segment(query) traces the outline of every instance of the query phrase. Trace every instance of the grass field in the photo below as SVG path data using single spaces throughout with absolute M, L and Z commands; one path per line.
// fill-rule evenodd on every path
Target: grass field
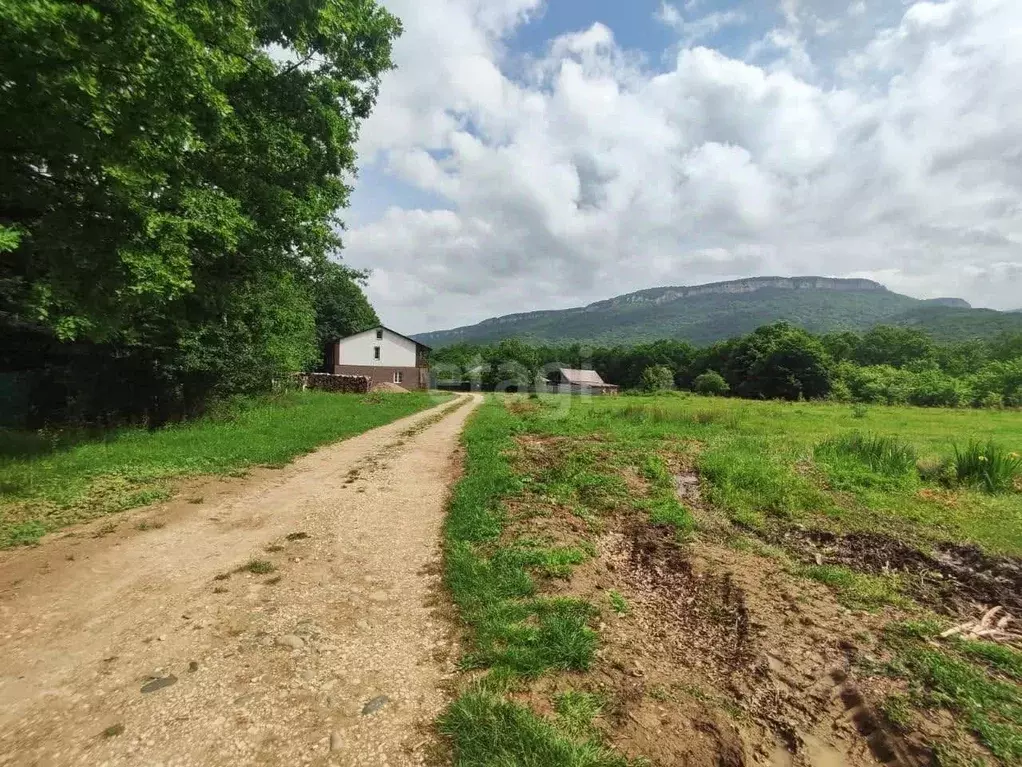
M 439 401 L 427 393 L 355 395 L 307 392 L 236 403 L 229 414 L 158 430 L 124 429 L 105 434 L 102 438 L 73 443 L 45 435 L 5 432 L 0 437 L 0 548 L 36 541 L 45 533 L 72 523 L 169 498 L 174 480 L 185 476 L 234 474 L 255 466 L 280 467 L 319 446 L 349 437 L 422 410 Z
M 642 763 L 641 739 L 628 735 L 626 753 L 613 748 L 624 727 L 642 711 L 631 676 L 617 689 L 608 680 L 626 666 L 628 625 L 654 627 L 666 617 L 651 613 L 652 594 L 622 588 L 621 561 L 608 560 L 608 544 L 627 535 L 645 542 L 663 534 L 674 549 L 657 562 L 683 562 L 668 575 L 682 582 L 692 557 L 722 561 L 767 575 L 805 592 L 793 604 L 812 604 L 822 583 L 833 623 L 815 645 L 861 647 L 852 670 L 893 736 L 915 744 L 921 730 L 943 728 L 922 747 L 938 764 L 1022 764 L 1022 654 L 1016 645 L 939 637 L 944 629 L 971 616 L 972 602 L 999 600 L 1017 615 L 1022 596 L 989 573 L 1022 574 L 1022 413 L 1008 412 L 749 402 L 672 395 L 610 398 L 491 398 L 471 420 L 464 436 L 467 472 L 453 495 L 446 530 L 446 580 L 469 634 L 463 666 L 476 672 L 440 723 L 461 765 L 622 765 Z M 684 651 L 663 685 L 644 684 L 644 694 L 660 706 L 711 706 L 720 686 L 689 684 L 712 659 L 687 657 Z M 732 585 L 707 596 L 703 628 L 745 612 L 767 623 L 773 615 L 755 616 L 757 603 L 771 597 L 734 593 L 732 573 L 689 581 L 676 597 L 700 603 L 688 590 L 719 582 Z M 715 706 L 744 727 L 760 715 L 751 703 L 721 698 Z M 947 558 L 967 558 L 964 569 L 939 572 Z M 738 613 L 727 612 L 721 594 L 741 602 Z M 690 504 L 685 490 L 696 481 L 700 490 Z M 712 646 L 685 651 L 714 655 Z M 654 647 L 651 657 L 674 662 Z

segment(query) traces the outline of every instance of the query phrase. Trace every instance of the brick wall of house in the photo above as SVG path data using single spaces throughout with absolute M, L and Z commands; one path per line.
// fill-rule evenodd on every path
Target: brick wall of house
M 429 368 L 412 367 L 368 366 L 346 365 L 335 365 L 333 369 L 335 374 L 350 376 L 364 376 L 369 378 L 373 384 L 386 383 L 394 383 L 394 373 L 401 372 L 402 380 L 398 385 L 410 390 L 423 390 L 429 388 Z

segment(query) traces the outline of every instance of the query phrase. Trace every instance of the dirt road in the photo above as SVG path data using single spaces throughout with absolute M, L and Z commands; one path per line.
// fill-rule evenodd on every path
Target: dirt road
M 0 559 L 0 765 L 181 765 L 401 765 L 422 763 L 431 741 L 425 727 L 444 705 L 443 682 L 451 672 L 448 628 L 435 610 L 440 571 L 439 536 L 460 430 L 478 398 L 466 396 L 463 407 L 442 406 L 315 452 L 282 471 L 261 471 L 243 479 L 209 481 L 193 486 L 176 503 L 118 515 L 115 531 L 109 518 L 33 549 L 6 553 Z

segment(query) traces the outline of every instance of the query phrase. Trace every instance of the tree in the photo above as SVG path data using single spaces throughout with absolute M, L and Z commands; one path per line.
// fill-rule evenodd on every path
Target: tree
M 354 270 L 332 261 L 326 261 L 319 265 L 318 272 L 313 279 L 313 296 L 316 319 L 316 336 L 320 348 L 334 340 L 361 332 L 380 324 L 379 317 L 368 301 L 362 289 L 368 274 Z
M 694 378 L 693 385 L 693 389 L 696 393 L 715 396 L 722 396 L 728 393 L 730 389 L 727 383 L 721 375 L 715 371 L 708 371 Z
M 0 112 L 0 228 L 4 248 L 16 246 L 0 263 L 0 323 L 32 327 L 57 341 L 94 344 L 96 352 L 148 369 L 151 379 L 164 381 L 163 398 L 200 399 L 211 393 L 262 386 L 276 374 L 305 364 L 317 354 L 314 282 L 328 256 L 339 246 L 337 211 L 345 206 L 350 189 L 343 180 L 354 171 L 357 127 L 373 107 L 381 74 L 391 66 L 391 47 L 400 23 L 372 0 L 305 0 L 296 3 L 120 0 L 114 4 L 21 0 L 0 5 L 0 82 L 4 83 Z
M 745 398 L 782 399 L 794 400 L 826 397 L 830 390 L 832 361 L 820 341 L 804 331 L 784 322 L 779 322 L 758 329 L 735 344 L 725 366 L 725 378 L 732 391 Z
M 935 346 L 931 338 L 918 329 L 887 326 L 876 326 L 864 334 L 853 358 L 856 363 L 863 366 L 876 365 L 890 365 L 896 367 L 902 367 L 914 361 L 932 359 L 935 353 Z
M 672 390 L 674 383 L 674 375 L 669 367 L 662 365 L 654 365 L 644 369 L 641 375 L 640 382 L 640 388 L 647 393 L 654 393 Z

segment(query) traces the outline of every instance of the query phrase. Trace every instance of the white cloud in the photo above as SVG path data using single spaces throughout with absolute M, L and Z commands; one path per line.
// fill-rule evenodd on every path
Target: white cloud
M 616 43 L 611 29 L 600 23 L 552 41 L 545 55 L 530 63 L 526 80 L 511 79 L 512 59 L 503 42 L 518 23 L 541 10 L 539 0 L 396 0 L 387 4 L 402 17 L 407 31 L 395 51 L 400 68 L 385 78 L 377 111 L 362 131 L 362 158 L 381 157 L 389 174 L 446 199 L 451 210 L 389 210 L 380 220 L 355 227 L 346 236 L 348 261 L 374 269 L 370 293 L 387 322 L 412 333 L 517 311 L 573 305 L 657 284 L 685 284 L 757 274 L 873 275 L 896 289 L 922 296 L 959 295 L 979 304 L 1016 307 L 1022 282 L 1022 105 L 1015 82 L 1022 58 L 1015 31 L 1022 26 L 1022 6 L 1012 0 L 952 0 L 914 3 L 896 21 L 823 61 L 807 58 L 820 24 L 848 12 L 848 5 L 830 0 L 786 0 L 776 40 L 744 61 L 687 42 L 664 71 L 652 72 Z M 826 31 L 829 43 L 856 39 L 851 27 Z M 661 14 L 688 26 L 685 12 L 665 3 Z M 855 18 L 869 23 L 874 2 Z M 819 68 L 835 72 L 832 79 L 814 74 Z
M 733 9 L 713 12 L 700 17 L 687 20 L 677 6 L 664 1 L 654 16 L 658 21 L 674 29 L 679 35 L 684 45 L 690 45 L 695 42 L 711 36 L 715 34 L 725 27 L 743 24 L 747 21 L 747 16 L 744 12 Z

